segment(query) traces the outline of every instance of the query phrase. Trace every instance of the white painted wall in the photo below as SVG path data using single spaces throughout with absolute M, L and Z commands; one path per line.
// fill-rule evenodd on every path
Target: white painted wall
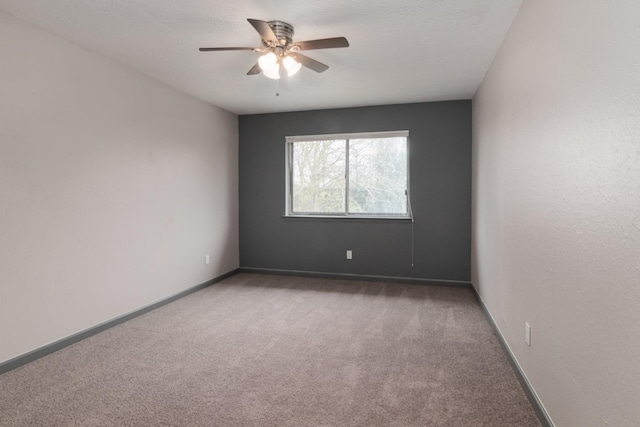
M 629 0 L 604 1 L 594 0 L 525 0 L 500 50 L 473 101 L 473 283 L 556 426 L 640 426 L 640 24 L 640 2 Z M 525 320 L 532 324 L 532 347 L 527 347 L 524 340 Z
M 237 116 L 182 94 L 133 71 L 0 13 L 0 363 L 95 325 L 177 293 L 238 267 Z M 204 265 L 205 254 L 211 254 L 211 265 Z

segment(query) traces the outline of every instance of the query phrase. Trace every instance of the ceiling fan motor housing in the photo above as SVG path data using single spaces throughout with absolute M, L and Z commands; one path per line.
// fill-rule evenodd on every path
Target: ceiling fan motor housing
M 267 23 L 273 31 L 277 38 L 281 46 L 286 46 L 292 43 L 294 33 L 294 29 L 292 25 L 288 23 L 281 21 L 268 21 Z

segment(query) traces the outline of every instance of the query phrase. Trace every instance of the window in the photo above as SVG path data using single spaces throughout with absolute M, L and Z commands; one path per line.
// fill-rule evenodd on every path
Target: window
M 374 217 L 391 218 L 410 218 L 408 183 L 409 178 L 408 161 L 408 131 L 403 131 L 392 132 L 286 137 L 287 169 L 286 173 L 287 179 L 286 216 Z

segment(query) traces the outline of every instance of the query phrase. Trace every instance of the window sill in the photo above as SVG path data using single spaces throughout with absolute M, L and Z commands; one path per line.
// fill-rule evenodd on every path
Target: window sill
M 288 220 L 319 220 L 323 221 L 328 219 L 331 220 L 370 220 L 375 222 L 380 221 L 412 221 L 412 218 L 407 216 L 369 216 L 347 215 L 349 216 L 341 215 L 283 215 L 282 218 Z

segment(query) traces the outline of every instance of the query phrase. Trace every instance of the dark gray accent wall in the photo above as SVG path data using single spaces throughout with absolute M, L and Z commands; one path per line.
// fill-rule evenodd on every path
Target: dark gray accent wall
M 453 101 L 239 116 L 240 266 L 246 268 L 287 270 L 465 281 L 470 279 L 471 204 L 471 100 Z M 410 178 L 414 224 L 414 267 L 411 266 L 412 222 L 407 220 L 283 218 L 285 207 L 285 137 L 289 136 L 395 130 L 408 130 L 410 134 Z M 347 249 L 353 250 L 353 260 L 347 260 L 345 254 Z

